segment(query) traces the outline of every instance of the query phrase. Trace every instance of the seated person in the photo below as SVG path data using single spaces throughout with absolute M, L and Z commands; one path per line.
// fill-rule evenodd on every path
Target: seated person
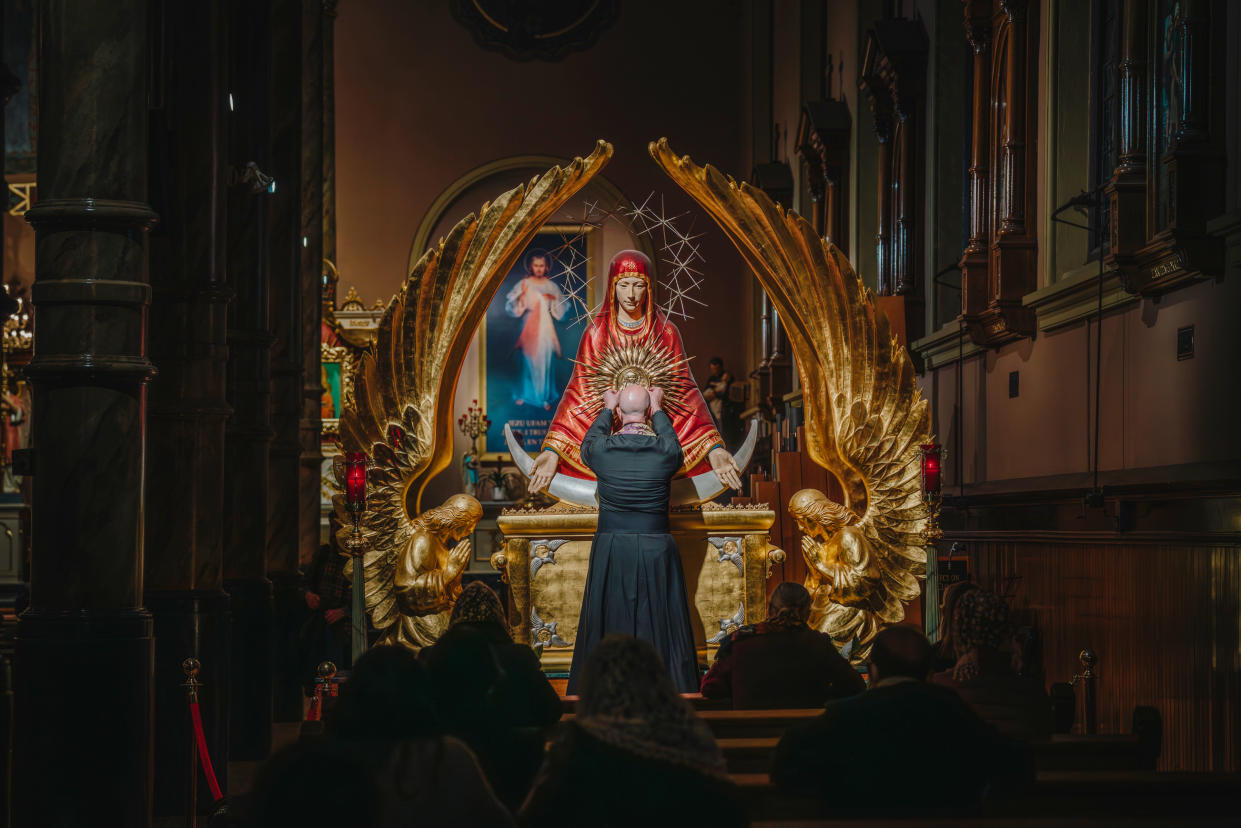
M 542 761 L 547 728 L 559 720 L 563 710 L 562 701 L 542 672 L 537 654 L 528 645 L 513 643 L 499 598 L 486 584 L 476 581 L 467 585 L 453 606 L 449 628 L 435 644 L 421 651 L 421 660 L 431 677 L 435 700 L 448 732 L 466 742 L 477 756 L 499 798 L 515 812 L 521 804 Z
M 1051 706 L 1041 685 L 1021 675 L 1022 661 L 1007 606 L 1002 598 L 989 591 L 974 589 L 963 593 L 954 604 L 952 617 L 944 619 L 958 659 L 951 668 L 938 673 L 931 679 L 935 684 L 955 690 L 979 716 L 997 728 L 1002 734 L 1024 741 L 1048 739 L 1051 728 Z
M 702 683 L 702 696 L 714 699 L 730 699 L 735 709 L 778 708 L 821 708 L 828 699 L 853 695 L 865 690 L 865 683 L 859 674 L 836 649 L 830 636 L 812 629 L 806 624 L 811 608 L 811 594 L 797 582 L 783 582 L 774 590 L 769 604 L 767 621 L 742 627 L 722 642 L 713 665 Z
M 711 826 L 715 828 L 748 825 L 746 811 L 726 771 L 724 759 L 709 728 L 677 692 L 670 675 L 651 643 L 631 636 L 613 634 L 604 637 L 592 650 L 583 668 L 575 720 L 563 725 L 520 813 L 519 823 L 532 826 Z
M 790 728 L 779 742 L 773 759 L 771 779 L 783 792 L 817 797 L 824 814 L 864 813 L 869 816 L 928 816 L 972 813 L 977 809 L 993 780 L 1019 765 L 1020 754 L 952 691 L 926 682 L 932 659 L 931 646 L 920 631 L 906 625 L 885 628 L 874 639 L 868 662 L 871 687 L 863 694 L 829 703 L 823 714 L 812 721 Z
M 496 797 L 472 752 L 464 743 L 447 734 L 434 702 L 429 678 L 412 651 L 400 646 L 380 646 L 370 649 L 354 665 L 337 704 L 327 713 L 326 736 L 341 758 L 362 756 L 371 789 L 378 792 L 373 825 L 459 826 L 464 825 L 512 825 L 512 816 Z M 305 791 L 313 800 L 318 792 Z
M 958 581 L 947 586 L 943 591 L 939 609 L 939 640 L 935 647 L 932 672 L 938 672 L 952 667 L 958 659 L 951 624 L 951 620 L 955 612 L 956 603 L 968 592 L 980 588 L 972 581 Z

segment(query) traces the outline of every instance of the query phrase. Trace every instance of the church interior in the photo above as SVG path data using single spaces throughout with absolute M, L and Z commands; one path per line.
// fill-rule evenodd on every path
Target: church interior
M 753 825 L 1241 825 L 1241 427 L 1241 3 L 1218 0 L 227 0 L 5 0 L 2 24 L 4 167 L 0 507 L 0 825 Z M 624 491 L 597 445 L 645 446 L 676 433 L 658 507 L 616 506 Z M 620 593 L 637 594 L 638 620 L 615 622 Z

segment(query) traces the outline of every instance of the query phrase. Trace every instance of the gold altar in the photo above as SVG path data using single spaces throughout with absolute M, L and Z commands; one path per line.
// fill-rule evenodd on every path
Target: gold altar
M 587 573 L 590 550 L 598 516 L 597 510 L 563 503 L 541 510 L 507 510 L 497 519 L 505 545 L 490 560 L 510 586 L 510 627 L 514 640 L 531 644 L 540 654 L 545 672 L 567 671 L 570 664 Z M 783 562 L 785 553 L 769 543 L 769 531 L 776 514 L 766 506 L 704 506 L 674 510 L 671 514 L 672 534 L 676 539 L 683 565 L 699 662 L 707 665 L 722 638 L 742 625 L 759 621 L 766 616 L 766 583 L 772 564 Z

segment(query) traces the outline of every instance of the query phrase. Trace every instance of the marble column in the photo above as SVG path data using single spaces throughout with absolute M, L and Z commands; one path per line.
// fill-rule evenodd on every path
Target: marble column
M 227 399 L 233 410 L 225 431 L 224 577 L 232 612 L 230 684 L 230 759 L 261 759 L 270 752 L 272 715 L 272 585 L 266 574 L 268 525 L 269 453 L 273 433 L 270 422 L 270 353 L 274 340 L 269 328 L 268 257 L 268 201 L 282 182 L 272 178 L 268 117 L 271 47 L 268 3 L 261 0 L 232 0 L 227 4 L 229 79 L 228 159 L 230 182 L 227 198 L 227 263 L 229 283 L 235 293 L 228 315 Z
M 272 68 L 269 119 L 272 148 L 272 172 L 279 186 L 269 199 L 270 326 L 275 339 L 271 355 L 271 410 L 274 439 L 271 445 L 268 499 L 267 573 L 274 587 L 274 666 L 275 718 L 284 721 L 299 721 L 302 714 L 297 636 L 305 618 L 306 608 L 299 588 L 298 563 L 301 440 L 300 433 L 304 379 L 301 273 L 302 255 L 302 154 L 302 0 L 271 0 Z
M 302 337 L 303 381 L 300 432 L 299 514 L 298 545 L 300 564 L 308 566 L 320 542 L 320 495 L 322 456 L 320 444 L 321 424 L 321 345 L 324 201 L 323 197 L 324 101 L 324 27 L 327 22 L 322 0 L 303 0 L 302 146 L 302 244 L 300 268 L 301 316 L 298 328 Z
M 230 411 L 225 399 L 228 288 L 226 270 L 224 129 L 227 116 L 223 8 L 217 4 L 169 4 L 153 38 L 158 45 L 151 113 L 151 201 L 164 220 L 151 234 L 151 273 L 150 352 L 160 372 L 149 388 L 144 602 L 154 617 L 156 643 L 155 820 L 182 819 L 192 803 L 212 802 L 204 776 L 190 769 L 194 746 L 183 681 L 182 660 L 193 655 L 201 664 L 199 701 L 210 754 L 221 767 L 228 756 L 229 600 L 222 583 L 225 425 Z M 227 786 L 227 774 L 219 773 L 220 784 Z
M 33 390 L 32 437 L 33 454 L 31 605 L 19 620 L 16 646 L 14 734 L 14 823 L 18 825 L 89 825 L 101 820 L 125 826 L 150 826 L 152 793 L 153 644 L 151 615 L 142 607 L 144 468 L 147 383 L 155 371 L 146 354 L 147 278 L 147 231 L 157 218 L 148 200 L 148 2 L 125 0 L 96 5 L 46 0 L 40 3 L 39 106 L 39 203 L 26 214 L 36 231 L 36 280 L 31 293 L 36 312 L 35 357 L 25 371 Z

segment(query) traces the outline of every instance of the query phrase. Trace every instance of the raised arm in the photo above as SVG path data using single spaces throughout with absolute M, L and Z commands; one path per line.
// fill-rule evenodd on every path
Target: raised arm
M 584 437 L 581 447 L 581 457 L 586 466 L 594 471 L 593 454 L 600 446 L 602 441 L 607 439 L 611 432 L 613 416 L 613 410 L 605 405 Z

